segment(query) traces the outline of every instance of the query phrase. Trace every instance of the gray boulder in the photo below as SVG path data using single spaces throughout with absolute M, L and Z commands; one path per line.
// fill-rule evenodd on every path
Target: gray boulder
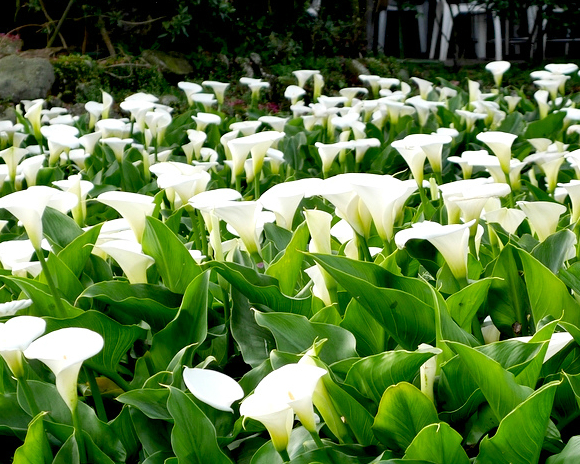
M 10 55 L 0 59 L 0 99 L 9 100 L 16 103 L 24 99 L 30 100 L 40 98 L 46 98 L 51 88 L 55 81 L 55 75 L 53 67 L 49 60 L 41 58 L 24 58 L 17 55 Z

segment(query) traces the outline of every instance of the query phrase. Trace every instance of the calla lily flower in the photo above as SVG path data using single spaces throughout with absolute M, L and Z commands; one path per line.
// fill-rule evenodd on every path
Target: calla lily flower
M 556 231 L 559 219 L 559 217 L 567 211 L 567 207 L 558 203 L 543 201 L 536 201 L 532 202 L 520 201 L 516 203 L 526 215 L 531 226 L 537 235 L 540 242 L 542 242 Z
M 224 201 L 213 206 L 215 215 L 226 222 L 236 231 L 242 240 L 247 251 L 251 254 L 256 255 L 260 255 L 260 235 L 262 231 L 258 228 L 258 221 L 260 213 L 262 210 L 262 205 L 255 201 Z
M 302 87 L 295 85 L 290 85 L 285 89 L 284 93 L 284 97 L 290 100 L 291 104 L 294 105 L 298 102 L 300 98 L 304 96 L 306 92 Z
M 219 372 L 208 369 L 190 368 L 185 368 L 183 372 L 183 380 L 187 387 L 196 398 L 205 403 L 219 410 L 233 413 L 231 406 L 233 402 L 243 398 L 244 394 L 243 390 L 237 382 L 230 377 Z
M 68 179 L 53 182 L 54 185 L 66 192 L 71 192 L 77 196 L 78 202 L 76 206 L 72 210 L 73 217 L 79 226 L 83 226 L 86 218 L 86 199 L 89 193 L 95 186 L 89 181 L 83 180 L 80 174 L 68 176 Z
M 425 100 L 427 100 L 428 94 L 432 91 L 434 87 L 433 83 L 427 80 L 421 78 L 415 77 L 411 77 L 411 80 L 417 85 L 419 89 L 420 97 Z
M 279 401 L 278 397 L 267 395 L 268 396 L 253 394 L 244 399 L 240 406 L 240 415 L 249 418 L 259 421 L 265 426 L 269 433 L 274 447 L 279 452 L 285 452 L 287 448 L 292 428 L 294 416 L 293 409 L 286 403 Z
M 513 143 L 517 137 L 517 135 L 509 133 L 497 131 L 488 131 L 477 134 L 476 138 L 487 145 L 497 157 L 499 159 L 500 165 L 504 173 L 509 174 L 510 170 L 511 148 Z
M 191 106 L 194 104 L 192 97 L 194 94 L 199 93 L 203 91 L 203 87 L 195 83 L 182 81 L 177 84 L 178 88 L 184 91 L 188 102 L 188 105 Z
M 225 90 L 229 87 L 229 83 L 225 83 L 216 81 L 203 81 L 202 84 L 203 86 L 211 88 L 215 95 L 217 101 L 219 105 L 223 105 L 225 96 Z
M 526 214 L 520 210 L 512 208 L 501 208 L 496 210 L 490 211 L 485 213 L 485 220 L 489 223 L 497 223 L 510 234 L 515 234 L 516 230 L 526 217 Z
M 258 201 L 262 204 L 264 208 L 275 213 L 277 225 L 288 230 L 292 230 L 292 223 L 298 207 L 306 192 L 301 188 L 302 182 L 299 180 L 277 184 L 272 187 L 262 194 Z
M 395 242 L 401 250 L 409 239 L 424 239 L 429 241 L 441 254 L 447 263 L 450 269 L 457 280 L 464 281 L 467 277 L 467 264 L 469 237 L 469 229 L 476 221 L 471 221 L 465 224 L 458 224 L 442 225 L 438 223 L 429 221 L 425 221 L 418 223 L 414 223 L 411 228 L 400 231 L 395 236 Z
M 422 187 L 424 175 L 424 165 L 426 157 L 426 153 L 418 146 L 408 142 L 404 139 L 392 142 L 391 146 L 397 150 L 397 151 L 403 158 L 407 164 L 418 186 Z
M 495 61 L 488 63 L 485 67 L 485 69 L 492 73 L 495 82 L 498 88 L 501 87 L 502 79 L 505 72 L 511 67 L 511 63 L 504 61 Z
M 291 72 L 297 78 L 298 82 L 298 86 L 304 88 L 304 87 L 310 78 L 316 75 L 320 75 L 320 71 L 318 70 L 296 70 Z
M 113 208 L 124 218 L 128 221 L 133 231 L 138 242 L 140 243 L 142 238 L 145 227 L 146 216 L 150 216 L 153 212 L 155 206 L 153 197 L 136 193 L 115 191 L 111 191 L 100 194 L 96 200 Z
M 30 344 L 23 354 L 29 359 L 38 359 L 48 366 L 56 377 L 56 388 L 70 410 L 74 413 L 78 402 L 77 387 L 78 375 L 83 361 L 95 355 L 101 351 L 104 345 L 103 336 L 91 330 L 83 328 L 70 327 L 57 330 L 41 337 Z
M 111 240 L 99 245 L 98 248 L 106 253 L 114 259 L 123 270 L 128 279 L 131 284 L 136 284 L 147 283 L 147 269 L 156 261 L 151 257 L 143 253 L 141 245 L 135 241 L 125 240 Z
M 4 324 L 0 323 L 0 354 L 16 378 L 21 378 L 23 374 L 22 356 L 22 352 L 28 348 L 33 341 L 44 333 L 46 326 L 46 322 L 42 319 L 38 317 L 28 316 L 18 316 L 10 319 Z M 23 302 L 28 300 L 19 300 Z
M 69 210 L 76 205 L 78 201 L 75 195 L 71 193 L 64 192 L 44 186 L 32 186 L 25 190 L 12 193 L 4 197 L 0 198 L 0 208 L 6 209 L 18 219 L 22 223 L 35 250 L 40 250 L 43 235 L 42 216 L 47 205 L 54 207 L 62 212 Z
M 14 146 L 0 151 L 0 155 L 8 167 L 8 175 L 11 181 L 15 180 L 18 165 L 23 158 L 28 154 L 28 150 L 24 148 L 19 148 Z
M 304 427 L 310 432 L 316 432 L 316 427 L 312 401 L 312 396 L 317 385 L 321 377 L 328 373 L 325 369 L 303 363 L 301 364 L 288 364 L 280 368 L 275 370 L 262 379 L 255 389 L 254 395 L 275 398 L 291 407 Z
M 208 125 L 214 124 L 218 126 L 221 122 L 221 118 L 218 114 L 210 113 L 198 112 L 197 115 L 193 115 L 192 118 L 196 123 L 197 131 L 205 131 Z
M 558 186 L 564 188 L 570 198 L 572 207 L 572 212 L 570 220 L 571 224 L 577 222 L 580 217 L 580 180 L 572 180 L 565 184 L 558 184 Z

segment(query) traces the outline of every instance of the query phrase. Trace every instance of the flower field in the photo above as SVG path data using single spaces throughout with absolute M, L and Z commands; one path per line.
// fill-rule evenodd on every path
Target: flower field
M 580 267 L 578 242 L 580 211 L 580 95 L 570 91 L 579 79 L 576 64 L 550 65 L 531 74 L 534 96 L 501 84 L 508 62 L 491 62 L 488 66 L 496 85 L 489 90 L 472 81 L 456 85 L 413 78 L 408 83 L 388 76 L 360 75 L 360 85 L 325 96 L 323 75 L 313 70 L 295 71 L 296 84 L 287 87 L 288 114 L 265 114 L 263 93 L 269 82 L 243 77 L 249 103 L 243 119 L 226 114 L 230 84 L 211 81 L 179 83 L 189 108 L 178 114 L 151 94 L 137 93 L 117 103 L 104 91 L 101 102 L 88 102 L 81 117 L 60 108 L 46 108 L 43 100 L 22 103 L 16 124 L 0 120 L 0 263 L 0 425 L 6 462 L 43 464 L 312 463 L 557 464 L 580 461 Z

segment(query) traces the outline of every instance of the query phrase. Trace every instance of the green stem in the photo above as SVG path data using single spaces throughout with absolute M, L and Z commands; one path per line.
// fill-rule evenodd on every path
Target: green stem
M 241 178 L 240 176 L 236 176 L 235 181 L 236 190 L 241 193 Z
M 80 422 L 80 418 L 78 412 L 78 407 L 75 407 L 72 413 L 72 420 L 75 433 L 77 440 L 78 447 L 80 459 L 80 462 L 83 464 L 87 463 L 87 458 L 85 445 L 84 438 L 82 435 L 82 430 Z
M 83 369 L 88 380 L 95 405 L 96 410 L 98 418 L 105 423 L 108 422 L 107 416 L 102 397 L 93 370 L 84 366 L 83 365 Z
M 506 182 L 510 187 L 510 192 L 508 198 L 508 206 L 511 208 L 513 208 L 515 204 L 514 199 L 513 191 L 511 188 L 511 180 L 509 174 L 510 173 L 503 173 L 505 174 Z
M 280 455 L 284 463 L 290 462 L 290 458 L 286 449 L 282 449 L 284 450 L 279 450 L 278 452 Z
M 51 274 L 50 273 L 43 253 L 41 249 L 37 249 L 36 253 L 48 285 L 51 292 L 55 301 L 56 306 L 61 315 L 65 315 L 65 311 L 61 299 L 58 294 L 56 286 Z
M 208 239 L 205 233 L 205 223 L 203 217 L 200 212 L 196 212 L 197 219 L 198 225 L 198 234 L 200 239 L 201 245 L 201 250 L 204 256 L 208 256 Z
M 40 413 L 40 409 L 37 404 L 35 400 L 34 395 L 30 387 L 27 382 L 27 380 L 23 377 L 18 377 L 17 379 L 21 387 L 27 402 L 31 411 L 32 417 L 35 417 Z
M 312 436 L 313 440 L 319 449 L 323 449 L 325 446 L 318 434 L 319 433 L 315 432 L 309 431 L 310 435 Z
M 189 210 L 188 213 L 190 217 L 192 225 L 191 233 L 190 237 L 193 241 L 197 250 L 201 250 L 202 245 L 201 234 L 199 228 L 199 224 L 197 219 L 195 210 Z M 190 208 L 185 208 L 188 209 Z
M 258 175 L 255 175 L 254 180 L 254 200 L 258 200 L 260 196 L 260 183 L 258 178 L 259 176 L 259 172 Z

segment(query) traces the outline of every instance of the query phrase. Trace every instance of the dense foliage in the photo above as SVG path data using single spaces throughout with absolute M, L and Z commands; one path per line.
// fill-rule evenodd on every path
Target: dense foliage
M 510 63 L 490 63 L 494 86 L 484 90 L 478 82 L 435 84 L 415 77 L 407 82 L 388 76 L 360 75 L 361 86 L 341 89 L 339 95 L 323 96 L 324 76 L 313 70 L 295 71 L 296 82 L 283 91 L 291 106 L 273 116 L 263 94 L 269 83 L 241 78 L 249 98 L 232 103 L 227 82 L 179 83 L 189 107 L 177 116 L 151 94 L 137 93 L 118 104 L 126 118 L 111 117 L 114 103 L 109 93 L 87 103 L 80 118 L 41 100 L 23 103 L 17 124 L 0 121 L 0 216 L 5 221 L 0 238 L 0 394 L 0 429 L 5 457 L 17 463 L 204 463 L 208 462 L 293 463 L 556 463 L 577 461 L 580 408 L 580 275 L 578 258 L 580 93 L 570 91 L 579 83 L 575 64 L 553 65 L 532 75 L 538 91 L 531 97 L 501 83 Z

